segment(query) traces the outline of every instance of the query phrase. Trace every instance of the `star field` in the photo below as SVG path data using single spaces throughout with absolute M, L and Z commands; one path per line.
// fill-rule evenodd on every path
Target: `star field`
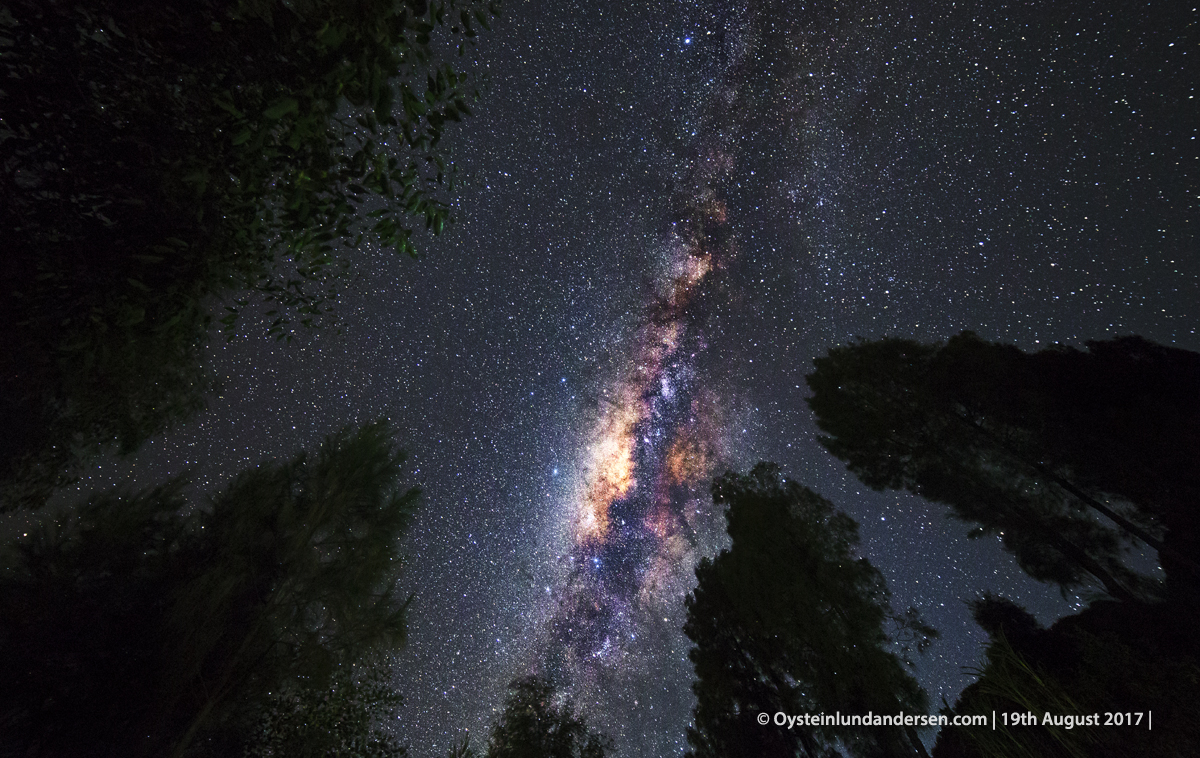
M 579 547 L 574 520 L 596 472 L 592 452 L 633 367 L 645 365 L 647 327 L 662 304 L 681 207 L 720 209 L 721 261 L 670 307 L 688 346 L 670 354 L 650 386 L 664 408 L 685 395 L 710 428 L 711 472 L 771 460 L 860 521 L 863 554 L 885 573 L 897 607 L 917 606 L 943 636 L 916 665 L 932 702 L 956 699 L 986 639 L 963 603 L 992 588 L 1049 620 L 1081 604 L 1025 577 L 995 540 L 966 541 L 966 527 L 914 496 L 867 491 L 816 443 L 804 381 L 814 358 L 858 335 L 941 340 L 964 329 L 1027 348 L 1128 334 L 1199 351 L 1200 256 L 1195 237 L 1198 212 L 1197 10 L 1176 4 L 828 3 L 651 2 L 632 8 L 513 0 L 478 52 L 490 85 L 474 116 L 452 135 L 463 182 L 456 203 L 459 221 L 415 262 L 363 248 L 342 301 L 343 329 L 299 335 L 291 346 L 268 341 L 250 319 L 232 344 L 214 341 L 210 359 L 221 389 L 198 420 L 150 443 L 131 461 L 104 461 L 80 486 L 86 489 L 125 479 L 148 483 L 189 469 L 202 488 L 220 482 L 239 467 L 313 446 L 336 427 L 388 416 L 410 454 L 410 480 L 426 489 L 424 506 L 407 543 L 406 585 L 414 592 L 409 647 L 398 657 L 405 704 L 398 727 L 420 757 L 442 754 L 465 728 L 481 745 L 509 680 L 544 666 L 566 597 L 585 597 L 629 639 L 567 686 L 590 720 L 615 736 L 620 756 L 680 755 L 691 706 L 691 669 L 680 627 L 694 560 L 719 548 L 723 524 L 698 475 L 678 482 L 673 518 L 690 528 L 687 549 L 655 553 L 663 542 L 647 543 L 622 578 L 571 596 L 572 561 L 627 557 Z M 673 439 L 689 414 L 645 411 L 627 429 Z M 666 452 L 633 460 L 665 467 Z M 654 477 L 637 468 L 643 493 Z

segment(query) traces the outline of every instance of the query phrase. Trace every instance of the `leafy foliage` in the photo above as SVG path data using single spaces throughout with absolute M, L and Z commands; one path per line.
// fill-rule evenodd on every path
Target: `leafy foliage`
M 602 758 L 611 751 L 611 742 L 604 736 L 590 730 L 582 719 L 574 713 L 570 703 L 561 701 L 552 685 L 545 679 L 535 676 L 528 676 L 514 681 L 509 686 L 504 710 L 494 725 L 487 745 L 486 758 Z
M 345 254 L 368 240 L 414 256 L 413 217 L 436 235 L 451 219 L 448 200 L 455 168 L 441 141 L 447 125 L 469 115 L 474 86 L 446 60 L 465 51 L 498 8 L 470 0 L 300 0 L 251 0 L 38 2 L 18 0 L 0 9 L 0 141 L 4 147 L 0 186 L 0 225 L 7 230 L 0 262 L 0 310 L 8 326 L 0 338 L 0 410 L 9 433 L 0 449 L 0 477 L 10 482 L 4 505 L 37 505 L 84 448 L 116 441 L 123 452 L 197 409 L 207 385 L 198 360 L 210 317 L 209 294 L 235 295 L 221 322 L 230 331 L 251 290 L 268 302 L 271 334 L 285 339 L 293 321 L 312 326 L 330 315 Z
M 389 667 L 381 661 L 370 661 L 351 670 L 341 667 L 333 674 L 327 687 L 301 687 L 269 697 L 243 754 L 244 758 L 404 758 L 409 752 L 383 726 L 382 721 L 399 707 L 401 699 L 388 680 Z
M 898 656 L 884 626 L 894 615 L 882 575 L 865 559 L 853 556 L 858 539 L 856 523 L 812 491 L 781 478 L 777 466 L 761 463 L 747 476 L 729 472 L 713 483 L 714 502 L 725 506 L 731 547 L 711 560 L 702 560 L 696 571 L 699 584 L 687 600 L 688 618 L 684 630 L 695 646 L 690 654 L 696 670 L 694 725 L 687 731 L 692 757 L 836 755 L 839 744 L 859 755 L 908 754 L 923 750 L 914 732 L 901 729 L 828 727 L 763 728 L 755 719 L 759 713 L 867 713 L 924 712 L 927 699 Z M 914 616 L 902 616 L 915 638 L 936 633 Z
M 987 595 L 974 605 L 976 619 L 992 638 L 978 680 L 965 690 L 953 709 L 943 709 L 945 714 L 999 714 L 996 730 L 951 726 L 943 729 L 933 752 L 934 758 L 1104 758 L 1134 755 L 1190 755 L 1200 750 L 1200 731 L 1194 719 L 1196 697 L 1200 697 L 1200 660 L 1195 628 L 1169 604 L 1102 601 L 1045 629 L 1015 603 Z M 1044 723 L 1046 714 L 1078 717 L 1114 713 L 1143 713 L 1140 725 L 1063 727 Z M 1004 725 L 1004 713 L 1033 714 L 1032 724 Z M 1153 729 L 1148 729 L 1147 711 L 1153 711 Z
M 832 349 L 807 379 L 814 394 L 809 402 L 825 435 L 821 442 L 867 485 L 878 489 L 899 487 L 952 507 L 955 516 L 978 526 L 972 535 L 997 534 L 1029 575 L 1070 589 L 1097 579 L 1112 596 L 1128 599 L 1156 592 L 1153 583 L 1127 569 L 1121 557 L 1134 537 L 1157 548 L 1169 576 L 1194 585 L 1196 528 L 1197 466 L 1200 450 L 1200 356 L 1131 338 L 1089 343 L 1089 353 L 1059 347 L 1028 355 L 1010 346 L 986 343 L 967 332 L 941 346 L 891 338 Z
M 0 584 L 0 654 L 0 716 L 10 748 L 29 755 L 94 755 L 98 744 L 114 755 L 229 753 L 245 736 L 246 716 L 272 692 L 292 692 L 302 683 L 311 688 L 338 687 L 337 671 L 370 653 L 392 649 L 404 642 L 406 600 L 396 592 L 397 542 L 410 520 L 419 492 L 395 490 L 402 455 L 394 450 L 385 424 L 331 436 L 318 454 L 245 471 L 203 508 L 188 507 L 181 480 L 139 494 L 112 492 L 92 499 L 61 525 L 51 525 L 14 545 Z

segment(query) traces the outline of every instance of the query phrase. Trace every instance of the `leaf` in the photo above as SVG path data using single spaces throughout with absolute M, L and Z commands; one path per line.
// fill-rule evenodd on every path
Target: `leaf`
M 121 324 L 124 326 L 131 326 L 142 322 L 145 317 L 145 312 L 143 308 L 138 307 L 134 307 L 129 309 L 126 316 L 122 320 Z
M 232 143 L 233 146 L 239 146 L 248 142 L 252 135 L 250 128 L 245 127 L 233 138 Z
M 264 117 L 274 120 L 280 119 L 292 113 L 298 112 L 299 108 L 299 103 L 297 99 L 292 97 L 282 97 L 270 105 L 263 113 Z
M 332 26 L 327 22 L 317 35 L 317 39 L 322 46 L 331 49 L 335 49 L 341 46 L 349 31 L 349 29 L 343 26 Z
M 223 110 L 237 118 L 243 118 L 244 114 L 233 105 L 232 100 L 232 93 L 227 91 L 223 96 L 214 97 L 214 103 Z
M 428 109 L 425 103 L 419 99 L 406 87 L 402 92 L 402 101 L 405 112 L 411 119 L 415 120 L 426 113 Z

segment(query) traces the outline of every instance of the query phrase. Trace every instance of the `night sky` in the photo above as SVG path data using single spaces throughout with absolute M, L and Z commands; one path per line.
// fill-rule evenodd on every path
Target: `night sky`
M 310 448 L 336 428 L 388 416 L 411 455 L 408 478 L 427 492 L 409 541 L 405 586 L 417 594 L 397 686 L 407 699 L 397 728 L 422 756 L 440 755 L 467 728 L 481 746 L 510 679 L 535 671 L 553 677 L 627 757 L 680 755 L 692 703 L 683 607 L 696 559 L 720 549 L 724 525 L 706 492 L 712 475 L 771 459 L 861 522 L 862 553 L 884 572 L 898 608 L 915 605 L 942 634 L 916 670 L 935 707 L 958 696 L 986 640 L 963 603 L 990 588 L 1025 604 L 1045 622 L 1082 605 L 1024 577 L 996 540 L 966 541 L 967 527 L 913 496 L 867 491 L 817 444 L 804 381 L 816 356 L 859 335 L 941 340 L 965 329 L 1028 349 L 1134 333 L 1173 346 L 1200 351 L 1200 256 L 1197 249 L 1197 11 L 1181 3 L 758 3 L 702 2 L 588 3 L 505 0 L 505 14 L 477 51 L 491 89 L 453 138 L 461 177 L 457 223 L 413 261 L 363 248 L 340 306 L 344 329 L 299 335 L 290 346 L 270 341 L 252 318 L 230 345 L 215 339 L 210 356 L 223 388 L 198 420 L 148 444 L 133 460 L 98 464 L 81 487 L 106 486 L 127 477 L 146 484 L 189 469 L 200 486 L 213 486 L 243 466 Z

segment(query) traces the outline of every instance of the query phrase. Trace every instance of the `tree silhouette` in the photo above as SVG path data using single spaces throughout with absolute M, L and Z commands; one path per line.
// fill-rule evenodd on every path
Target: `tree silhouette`
M 1196 501 L 1200 489 L 1200 355 L 1156 345 L 1135 337 L 1088 343 L 1088 352 L 1059 347 L 1028 354 L 963 333 L 942 346 L 895 339 L 861 342 L 829 351 L 808 379 L 823 444 L 869 487 L 902 488 L 951 507 L 955 516 L 978 526 L 972 534 L 997 534 L 1029 575 L 1068 588 L 1084 585 L 1091 574 L 1115 598 L 1132 599 L 1154 591 L 1153 584 L 1129 570 L 1121 560 L 1126 544 L 1137 538 L 1157 549 L 1172 587 L 1192 594 L 1200 567 L 1196 563 Z
M 781 478 L 777 466 L 760 462 L 748 476 L 728 472 L 713 483 L 714 502 L 725 506 L 731 547 L 697 567 L 698 586 L 687 600 L 688 618 L 684 630 L 695 646 L 690 654 L 696 670 L 694 723 L 687 734 L 695 758 L 746 756 L 831 756 L 841 744 L 860 756 L 925 754 L 914 729 L 760 725 L 759 713 L 773 718 L 775 713 L 916 714 L 925 713 L 927 699 L 896 653 L 885 628 L 893 614 L 882 575 L 865 559 L 853 557 L 858 538 L 856 523 L 810 490 Z M 907 617 L 899 616 L 926 641 L 935 631 Z
M 509 686 L 504 710 L 493 727 L 485 754 L 487 758 L 602 758 L 611 751 L 611 742 L 601 734 L 591 731 L 580 717 L 574 713 L 570 703 L 560 700 L 552 684 L 537 675 L 514 680 Z
M 404 642 L 406 599 L 396 591 L 397 541 L 411 517 L 419 492 L 395 490 L 402 456 L 393 448 L 386 425 L 379 423 L 331 436 L 318 453 L 244 471 L 204 506 L 195 508 L 183 497 L 181 480 L 139 494 L 112 492 L 92 499 L 60 525 L 52 525 L 18 542 L 10 552 L 0 584 L 0 711 L 7 751 L 25 755 L 110 756 L 227 754 L 245 740 L 248 721 L 272 693 L 286 693 L 300 687 L 327 687 L 336 671 L 375 651 L 392 649 Z
M 440 139 L 448 123 L 467 117 L 474 90 L 464 74 L 444 62 L 456 46 L 471 42 L 495 8 L 473 0 L 303 0 L 91 0 L 63 3 L 17 0 L 0 9 L 1 144 L 0 225 L 5 231 L 0 267 L 0 398 L 2 506 L 38 505 L 87 448 L 115 443 L 122 453 L 199 408 L 207 384 L 198 360 L 213 308 L 209 295 L 232 296 L 221 322 L 230 329 L 252 291 L 267 303 L 270 333 L 284 339 L 292 321 L 310 325 L 329 315 L 344 262 L 336 248 L 356 249 L 365 239 L 414 256 L 414 222 L 438 233 L 448 221 L 453 164 Z
M 242 758 L 405 758 L 409 751 L 384 728 L 383 722 L 399 707 L 401 700 L 388 678 L 391 668 L 383 660 L 367 660 L 354 667 L 339 667 L 325 687 L 302 686 L 271 694 L 263 705 L 261 715 L 253 727 Z
M 1200 748 L 1200 729 L 1195 722 L 1195 704 L 1200 695 L 1200 647 L 1196 643 L 1197 629 L 1169 603 L 1099 601 L 1081 613 L 1061 619 L 1047 630 L 1015 603 L 989 594 L 972 604 L 976 621 L 989 633 L 990 641 L 978 680 L 965 689 L 954 707 L 942 710 L 947 716 L 997 713 L 997 729 L 947 726 L 940 731 L 933 758 L 1016 758 L 1020 756 L 1046 756 L 1058 758 L 1114 758 L 1133 755 L 1195 755 Z M 1044 723 L 1046 716 L 1097 716 L 1100 724 L 1063 728 Z M 1012 714 L 1033 714 L 1032 722 L 1013 726 Z M 1120 721 L 1104 726 L 1108 714 L 1120 714 Z M 1007 725 L 1003 714 L 1011 714 Z

